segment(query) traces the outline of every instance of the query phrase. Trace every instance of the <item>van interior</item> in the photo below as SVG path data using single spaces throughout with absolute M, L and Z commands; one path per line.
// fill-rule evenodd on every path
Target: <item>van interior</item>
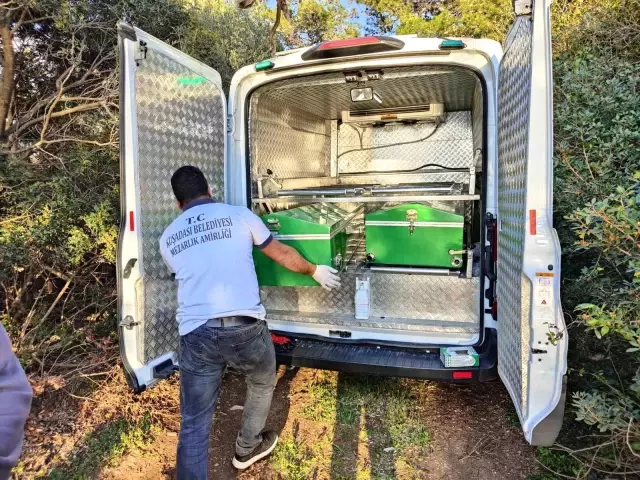
M 451 66 L 413 66 L 336 72 L 284 79 L 258 87 L 248 99 L 248 139 L 247 174 L 253 212 L 263 217 L 273 216 L 275 238 L 289 238 L 276 216 L 281 215 L 326 224 L 327 218 L 337 220 L 334 225 L 344 236 L 344 247 L 331 262 L 340 272 L 342 287 L 331 291 L 294 284 L 261 281 L 261 295 L 270 319 L 292 325 L 322 325 L 338 331 L 359 328 L 371 332 L 380 330 L 411 335 L 416 344 L 472 344 L 480 338 L 483 289 L 482 258 L 484 143 L 485 131 L 483 85 L 477 73 L 467 68 Z M 368 303 L 365 314 L 356 307 L 357 280 L 367 280 Z M 319 242 L 328 237 L 317 236 Z

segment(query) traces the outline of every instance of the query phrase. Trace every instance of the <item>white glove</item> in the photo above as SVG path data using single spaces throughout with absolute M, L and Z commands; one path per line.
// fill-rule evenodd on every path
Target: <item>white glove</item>
M 327 290 L 331 290 L 332 288 L 340 287 L 340 279 L 338 275 L 337 276 L 338 271 L 331 267 L 324 265 L 317 265 L 314 274 L 312 275 L 313 279 L 317 281 L 321 286 Z

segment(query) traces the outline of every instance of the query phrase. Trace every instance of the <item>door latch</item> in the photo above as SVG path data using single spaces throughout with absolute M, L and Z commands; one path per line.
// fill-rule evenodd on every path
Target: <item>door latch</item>
M 139 322 L 135 322 L 132 316 L 131 315 L 127 315 L 124 319 L 119 322 L 119 326 L 127 329 L 128 330 L 132 330 L 135 326 L 139 325 Z
M 268 219 L 267 220 L 267 228 L 272 232 L 277 232 L 280 230 L 281 226 L 278 219 L 276 218 L 270 218 Z
M 416 223 L 418 216 L 418 211 L 414 209 L 410 209 L 406 211 L 406 219 L 409 223 L 409 231 L 410 235 L 413 235 L 415 230 L 415 221 Z
M 461 255 L 465 255 L 467 254 L 467 250 L 456 250 L 450 249 L 448 252 L 451 257 L 452 255 L 452 265 L 455 267 L 459 267 L 462 263 L 463 259 L 462 259 Z

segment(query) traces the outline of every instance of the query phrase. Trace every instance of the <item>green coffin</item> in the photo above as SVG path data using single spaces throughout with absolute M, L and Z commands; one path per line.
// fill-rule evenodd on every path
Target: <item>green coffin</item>
M 277 240 L 294 248 L 306 259 L 312 263 L 328 265 L 340 268 L 340 261 L 344 258 L 346 253 L 347 237 L 345 231 L 346 226 L 354 214 L 329 204 L 314 204 L 266 215 L 261 218 Z M 273 261 L 255 247 L 253 255 L 259 284 L 263 286 L 318 286 L 318 283 L 309 276 L 292 272 Z
M 404 204 L 380 210 L 365 215 L 366 252 L 373 256 L 373 263 L 378 264 L 431 267 L 460 268 L 461 256 L 448 254 L 450 250 L 463 250 L 463 216 L 440 210 L 421 204 Z

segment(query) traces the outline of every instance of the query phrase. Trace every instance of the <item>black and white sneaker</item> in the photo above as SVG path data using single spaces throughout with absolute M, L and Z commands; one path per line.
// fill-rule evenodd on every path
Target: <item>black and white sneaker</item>
M 239 470 L 243 470 L 246 469 L 258 461 L 269 455 L 274 449 L 278 441 L 278 436 L 276 432 L 272 431 L 266 431 L 262 433 L 262 442 L 250 453 L 246 455 L 240 456 L 236 454 L 233 459 L 232 463 L 235 468 Z

